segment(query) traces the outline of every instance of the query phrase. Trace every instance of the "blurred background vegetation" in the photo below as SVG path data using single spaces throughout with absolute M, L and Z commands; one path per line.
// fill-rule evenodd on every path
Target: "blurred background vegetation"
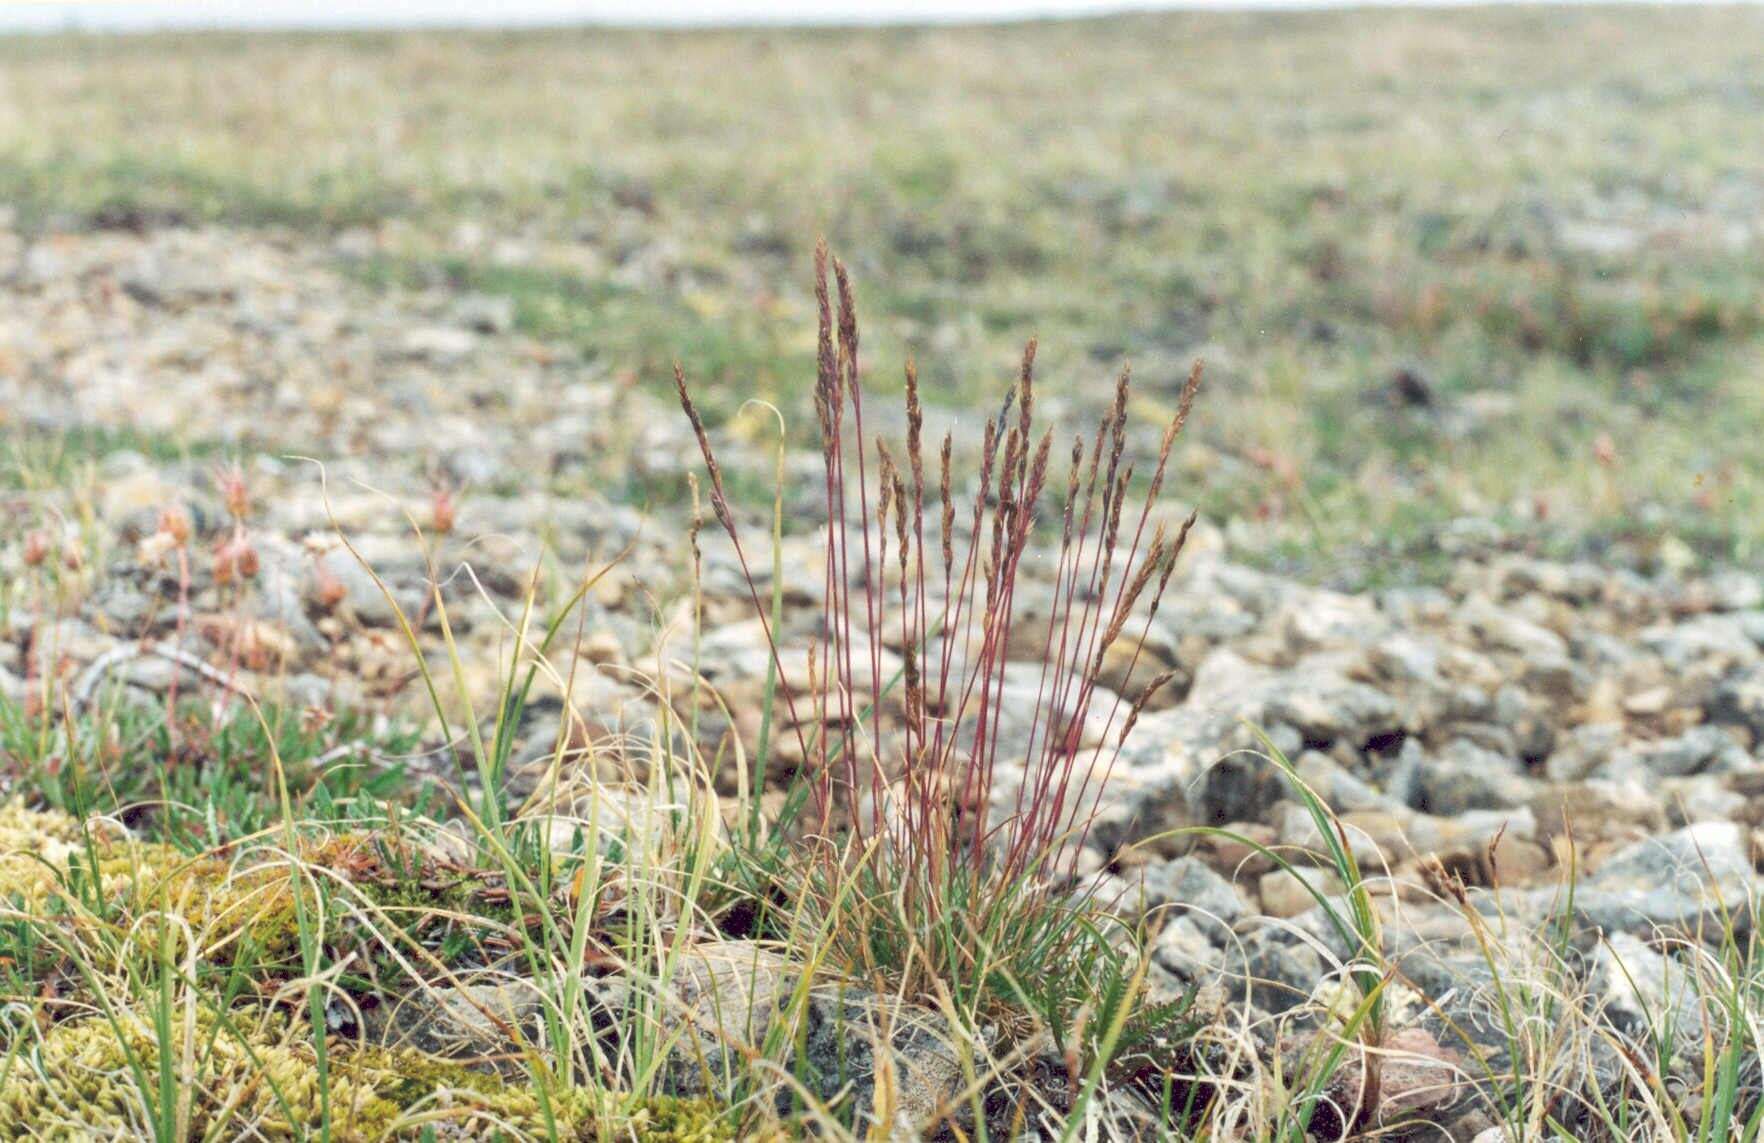
M 677 357 L 727 409 L 753 394 L 779 401 L 803 433 L 814 328 L 807 255 L 821 232 L 852 262 L 866 316 L 867 369 L 883 385 L 915 354 L 933 400 L 978 409 L 1004 386 L 1025 338 L 1040 336 L 1045 394 L 1087 408 L 1129 360 L 1154 419 L 1199 355 L 1211 380 L 1181 482 L 1215 518 L 1244 520 L 1266 559 L 1367 582 L 1393 557 L 1424 569 L 1475 518 L 1593 551 L 1615 539 L 1747 561 L 1763 537 L 1764 243 L 1764 9 L 1698 7 L 1184 14 L 968 28 L 650 32 L 595 30 L 14 38 L 0 41 L 0 193 L 20 230 L 223 223 L 328 243 L 354 276 L 388 290 L 452 288 L 510 296 L 521 328 L 578 345 L 592 368 L 621 383 L 663 387 Z

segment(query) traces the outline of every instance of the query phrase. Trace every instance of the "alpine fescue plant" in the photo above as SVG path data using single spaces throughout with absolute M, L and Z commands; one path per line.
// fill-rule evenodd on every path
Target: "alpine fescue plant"
M 803 667 L 787 670 L 776 619 L 749 570 L 749 595 L 769 642 L 790 732 L 806 765 L 801 834 L 819 844 L 822 892 L 845 901 L 855 961 L 958 987 L 1022 1000 L 1021 971 L 1064 960 L 1087 925 L 1072 926 L 1059 883 L 1092 821 L 1127 732 L 1167 674 L 1139 682 L 1139 638 L 1152 621 L 1194 520 L 1192 514 L 1172 534 L 1154 520 L 1174 442 L 1189 416 L 1200 379 L 1198 364 L 1186 383 L 1138 505 L 1130 508 L 1136 472 L 1128 451 L 1129 372 L 1123 371 L 1095 431 L 1063 442 L 1036 424 L 1035 342 L 1027 344 L 1018 378 L 979 440 L 977 474 L 965 496 L 951 436 L 929 443 L 916 368 L 905 366 L 905 441 L 895 446 L 867 432 L 858 323 L 848 274 L 821 243 L 815 257 L 819 336 L 814 398 L 824 471 L 823 610 Z M 681 370 L 676 370 L 679 397 L 704 455 L 711 507 L 746 570 L 750 558 L 718 457 Z M 1018 608 L 1028 566 L 1046 545 L 1054 553 L 1052 609 Z M 1026 711 L 1020 686 L 1008 684 L 1006 657 L 1039 647 L 1039 678 Z M 875 924 L 850 922 L 874 909 Z

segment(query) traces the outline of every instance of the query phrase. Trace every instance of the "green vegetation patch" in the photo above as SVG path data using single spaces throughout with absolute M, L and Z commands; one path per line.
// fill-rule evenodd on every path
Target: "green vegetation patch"
M 1041 337 L 1044 397 L 1094 405 L 1129 360 L 1147 397 L 1172 398 L 1196 355 L 1208 360 L 1211 397 L 1184 458 L 1210 517 L 1247 516 L 1272 524 L 1271 557 L 1302 547 L 1310 564 L 1350 579 L 1374 537 L 1423 548 L 1460 515 L 1594 532 L 1698 533 L 1739 561 L 1759 551 L 1758 477 L 1743 449 L 1764 427 L 1756 377 L 1764 336 L 1755 188 L 1764 158 L 1754 123 L 1764 99 L 1749 46 L 1764 36 L 1764 15 L 1741 7 L 1654 11 L 1589 7 L 1404 12 L 1198 13 L 971 28 L 281 36 L 43 37 L 0 44 L 14 101 L 0 119 L 0 189 L 25 227 L 215 221 L 294 228 L 325 242 L 340 228 L 369 227 L 380 257 L 353 262 L 359 275 L 388 289 L 436 286 L 512 297 L 521 330 L 571 346 L 617 381 L 666 389 L 675 359 L 689 364 L 708 412 L 728 411 L 757 395 L 782 407 L 799 439 L 812 437 L 812 303 L 802 282 L 817 233 L 848 254 L 868 314 L 865 362 L 920 358 L 927 402 L 962 410 L 1009 378 L 1024 339 Z M 669 490 L 634 486 L 613 491 L 654 500 Z

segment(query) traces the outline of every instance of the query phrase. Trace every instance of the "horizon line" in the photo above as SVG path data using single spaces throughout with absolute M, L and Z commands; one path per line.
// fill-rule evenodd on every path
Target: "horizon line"
M 746 0 L 730 0 L 726 13 L 707 16 L 704 3 L 670 13 L 666 3 L 645 5 L 647 14 L 611 12 L 607 8 L 632 9 L 640 5 L 592 0 L 537 0 L 524 12 L 502 5 L 482 13 L 460 0 L 402 0 L 397 9 L 345 6 L 315 14 L 311 3 L 260 5 L 48 0 L 38 3 L 0 4 L 0 36 L 123 35 L 218 32 L 222 33 L 587 30 L 630 31 L 809 30 L 984 27 L 1115 19 L 1152 15 L 1382 11 L 1500 8 L 1738 8 L 1758 6 L 1759 0 L 1057 0 L 1041 4 L 991 0 L 933 4 L 904 0 L 880 7 L 837 0 L 810 6 L 819 11 L 792 12 Z

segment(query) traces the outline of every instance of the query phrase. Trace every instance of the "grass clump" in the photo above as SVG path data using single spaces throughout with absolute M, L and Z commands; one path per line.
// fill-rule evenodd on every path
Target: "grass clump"
M 1750 919 L 1757 900 L 1722 901 L 1715 886 L 1706 886 L 1714 922 L 1695 931 L 1661 925 L 1644 937 L 1584 932 L 1574 910 L 1578 870 L 1571 861 L 1554 915 L 1529 926 L 1474 897 L 1460 876 L 1434 863 L 1425 870 L 1429 882 L 1467 921 L 1484 978 L 1472 995 L 1479 1022 L 1439 1012 L 1441 1022 L 1457 1033 L 1469 1063 L 1465 1079 L 1511 1139 L 1704 1141 L 1757 1139 L 1764 1130 L 1764 1078 L 1757 1065 L 1764 1046 L 1764 942 Z
M 1194 517 L 1171 533 L 1154 516 L 1174 442 L 1187 420 L 1201 375 L 1196 365 L 1166 431 L 1140 507 L 1129 509 L 1135 469 L 1126 452 L 1129 377 L 1124 371 L 1095 434 L 1072 439 L 1064 478 L 1053 472 L 1055 436 L 1035 423 L 1035 344 L 1025 351 L 1018 380 L 980 440 L 977 482 L 969 490 L 956 472 L 954 437 L 927 444 L 916 369 L 905 370 L 905 448 L 867 437 L 855 304 L 844 266 L 833 260 L 838 305 L 831 299 L 825 245 L 816 256 L 819 327 L 815 398 L 825 475 L 824 607 L 801 676 L 784 667 L 776 618 L 749 571 L 750 597 L 774 656 L 766 709 L 784 718 L 803 772 L 793 843 L 803 854 L 788 885 L 841 969 L 948 1013 L 970 1032 L 1001 1017 L 1028 1025 L 1012 1050 L 1067 1051 L 1069 1096 L 1091 1089 L 1084 1072 L 1107 1057 L 1136 1007 L 1129 996 L 1139 987 L 1132 933 L 1069 881 L 1118 754 L 1145 703 L 1168 679 L 1136 680 L 1137 641 L 1123 638 L 1151 622 Z M 702 448 L 714 513 L 746 568 L 747 551 L 716 452 L 683 377 L 677 373 L 679 396 Z M 1044 539 L 1055 544 L 1053 610 L 1033 619 L 1016 611 L 1020 579 Z M 1027 640 L 1044 649 L 1039 679 L 1028 691 L 1007 686 L 1006 649 Z M 1088 1042 L 1081 1033 L 1100 998 L 1113 996 L 1112 1019 Z M 1012 740 L 1003 724 L 1027 716 L 1027 741 Z M 1117 690 L 1099 687 L 1107 666 Z

